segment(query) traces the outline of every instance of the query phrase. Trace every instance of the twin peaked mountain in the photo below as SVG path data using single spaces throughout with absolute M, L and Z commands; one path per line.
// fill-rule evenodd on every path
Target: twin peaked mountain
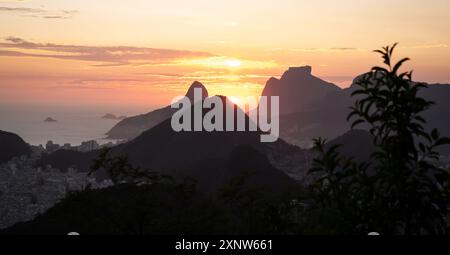
M 269 79 L 263 91 L 262 96 L 280 96 L 280 115 L 299 112 L 310 109 L 318 99 L 332 92 L 336 92 L 341 89 L 334 84 L 329 83 L 311 75 L 311 66 L 303 67 L 292 67 L 284 73 L 280 80 L 273 77 Z M 136 137 L 142 132 L 151 128 L 165 120 L 170 118 L 177 111 L 168 106 L 145 114 L 131 117 L 124 119 L 106 133 L 108 139 L 132 139 Z M 186 96 L 193 101 L 194 93 L 194 88 L 202 89 L 203 99 L 208 98 L 208 92 L 201 82 L 195 81 L 187 91 Z
M 136 137 L 143 132 L 172 117 L 172 116 L 178 109 L 172 109 L 170 105 L 163 108 L 155 110 L 151 112 L 145 114 L 129 117 L 124 119 L 114 126 L 111 130 L 106 133 L 108 139 L 122 139 L 127 140 L 132 139 Z M 204 99 L 208 96 L 208 92 L 204 85 L 197 81 L 195 81 L 190 87 L 185 95 L 192 101 L 194 100 L 194 89 L 202 89 L 202 98 Z

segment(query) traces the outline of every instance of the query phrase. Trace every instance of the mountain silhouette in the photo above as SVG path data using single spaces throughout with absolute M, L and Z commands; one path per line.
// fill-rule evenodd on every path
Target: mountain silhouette
M 328 142 L 325 147 L 327 149 L 335 145 L 339 145 L 337 151 L 342 155 L 349 157 L 353 157 L 356 161 L 361 162 L 368 162 L 371 156 L 376 150 L 373 140 L 373 137 L 368 131 L 355 129 L 349 131 L 338 137 Z
M 280 91 L 283 86 L 279 84 L 283 80 L 289 80 L 289 84 L 301 84 L 301 86 L 292 85 L 284 87 L 282 94 L 299 95 L 297 102 L 294 100 L 296 96 L 291 96 L 293 99 L 284 102 L 288 96 L 280 97 L 280 137 L 287 142 L 304 147 L 309 147 L 312 143 L 312 139 L 319 136 L 330 139 L 334 139 L 350 130 L 350 125 L 346 119 L 350 111 L 349 107 L 353 106 L 356 99 L 350 95 L 357 88 L 356 83 L 363 75 L 357 76 L 350 87 L 341 89 L 334 85 L 325 86 L 320 82 L 321 80 L 310 75 L 310 68 L 303 67 L 293 72 L 297 75 L 289 75 L 289 79 L 285 78 L 286 74 L 291 72 L 292 67 L 286 72 L 280 80 L 272 78 L 268 81 L 262 95 L 277 95 L 273 88 L 279 88 Z M 426 129 L 438 128 L 443 135 L 450 136 L 450 120 L 442 116 L 449 116 L 450 112 L 450 103 L 448 99 L 450 96 L 450 86 L 447 84 L 429 84 L 428 88 L 420 90 L 419 95 L 436 103 L 430 109 L 425 112 L 423 116 L 427 121 Z M 444 146 L 441 150 L 450 152 L 450 146 Z M 308 100 L 301 99 L 307 95 L 312 98 Z M 291 108 L 286 110 L 286 106 Z
M 267 156 L 275 154 L 274 148 L 289 152 L 302 153 L 298 147 L 294 147 L 280 140 L 274 143 L 260 143 L 261 131 L 214 131 L 210 132 L 204 131 L 197 132 L 191 131 L 175 132 L 170 125 L 172 120 L 168 119 L 143 133 L 133 140 L 112 149 L 110 154 L 118 156 L 126 156 L 133 165 L 177 177 L 189 177 L 198 180 L 198 184 L 201 189 L 208 192 L 215 190 L 231 178 L 244 174 L 248 171 L 255 175 L 250 178 L 254 184 L 272 190 L 280 190 L 294 186 L 295 182 L 282 171 L 272 166 Z M 230 109 L 245 116 L 246 126 L 248 127 L 251 120 L 239 107 L 223 96 L 215 96 L 221 98 L 224 113 Z M 202 117 L 210 110 L 203 109 Z M 226 128 L 227 120 L 223 119 L 223 127 Z M 234 126 L 236 127 L 237 115 L 235 113 Z
M 172 171 L 178 169 L 186 168 L 198 161 L 208 159 L 227 156 L 238 145 L 243 145 L 248 144 L 259 148 L 264 146 L 260 142 L 261 131 L 251 132 L 234 131 L 220 132 L 215 131 L 211 132 L 203 131 L 199 132 L 189 131 L 185 131 L 177 132 L 172 129 L 171 123 L 171 119 L 167 119 L 154 127 L 144 132 L 139 136 L 131 141 L 119 146 L 112 151 L 118 154 L 123 154 L 127 156 L 133 164 L 159 171 Z M 221 99 L 223 106 L 223 112 L 225 113 L 227 108 L 232 107 L 235 113 L 239 112 L 245 116 L 246 125 L 251 122 L 248 116 L 244 114 L 240 108 L 223 96 L 217 96 Z M 194 116 L 191 114 L 191 130 L 193 130 L 194 121 L 193 120 Z M 209 111 L 202 108 L 202 117 Z M 227 127 L 225 118 L 223 121 L 223 128 Z M 234 124 L 236 128 L 236 113 Z M 191 113 L 194 112 L 192 105 Z
M 106 134 L 108 139 L 122 139 L 126 140 L 135 138 L 143 132 L 155 126 L 165 120 L 170 118 L 178 109 L 172 109 L 170 105 L 163 108 L 155 110 L 151 112 L 145 114 L 129 117 L 124 119 L 118 123 L 110 130 Z M 194 100 L 193 96 L 195 88 L 202 88 L 202 95 L 203 99 L 207 97 L 208 93 L 206 87 L 198 81 L 194 81 L 185 95 L 193 101 Z
M 246 186 L 276 193 L 292 191 L 298 186 L 294 180 L 288 177 L 285 173 L 274 167 L 272 165 L 264 153 L 254 148 L 252 145 L 247 144 L 245 145 L 237 145 L 228 153 L 224 155 L 219 155 L 215 158 L 211 158 L 197 161 L 189 167 L 185 169 L 176 171 L 176 176 L 196 179 L 199 190 L 208 193 L 215 192 L 232 180 L 244 176 L 248 176 Z
M 315 106 L 314 102 L 326 96 L 327 94 L 342 90 L 337 86 L 312 75 L 312 67 L 308 66 L 304 66 L 302 67 L 291 67 L 282 75 L 280 79 L 277 79 L 273 77 L 268 80 L 262 93 L 262 96 L 279 96 L 280 108 L 280 114 L 288 114 L 303 111 L 308 111 Z
M 205 86 L 201 83 L 195 80 L 189 88 L 185 96 L 189 98 L 192 101 L 190 102 L 194 102 L 194 93 L 195 89 L 201 89 L 202 91 L 202 99 L 204 99 L 208 97 L 208 92 Z
M 0 164 L 8 161 L 14 157 L 25 155 L 29 155 L 31 152 L 31 150 L 28 144 L 21 138 L 17 135 L 13 133 L 2 131 L 0 129 Z
M 124 116 L 117 116 L 113 114 L 109 113 L 106 114 L 101 117 L 102 119 L 115 120 L 122 120 L 128 117 Z

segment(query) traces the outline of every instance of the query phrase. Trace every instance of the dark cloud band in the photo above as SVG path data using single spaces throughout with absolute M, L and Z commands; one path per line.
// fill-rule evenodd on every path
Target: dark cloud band
M 18 7 L 10 7 L 0 6 L 0 12 L 7 13 L 16 13 L 22 15 L 26 17 L 40 18 L 49 19 L 68 19 L 73 18 L 74 15 L 78 13 L 78 11 L 74 10 L 55 10 L 55 11 L 36 8 Z
M 109 46 L 105 47 L 97 46 L 65 45 L 46 43 L 36 43 L 15 37 L 9 37 L 0 43 L 0 56 L 14 56 L 43 57 L 61 59 L 76 60 L 98 62 L 97 65 L 101 66 L 122 65 L 127 65 L 135 63 L 142 64 L 158 64 L 177 59 L 184 58 L 209 57 L 214 55 L 204 52 L 187 51 L 183 50 L 161 49 L 142 47 L 120 46 Z M 25 50 L 40 50 L 48 52 L 48 54 L 40 53 L 29 53 Z

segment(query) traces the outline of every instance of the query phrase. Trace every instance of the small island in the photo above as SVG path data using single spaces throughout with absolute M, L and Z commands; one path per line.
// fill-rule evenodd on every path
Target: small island
M 117 120 L 122 120 L 128 117 L 124 116 L 117 116 L 113 114 L 109 113 L 106 114 L 100 118 L 104 119 Z
M 46 122 L 56 122 L 58 121 L 50 117 L 48 117 L 43 121 Z

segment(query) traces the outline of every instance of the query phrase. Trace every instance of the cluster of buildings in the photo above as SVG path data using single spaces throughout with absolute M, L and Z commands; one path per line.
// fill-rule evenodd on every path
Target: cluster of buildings
M 48 141 L 45 147 L 41 145 L 37 146 L 31 146 L 32 152 L 31 156 L 23 156 L 14 158 L 8 162 L 0 165 L 0 229 L 6 228 L 20 222 L 28 221 L 33 219 L 55 205 L 69 193 L 75 191 L 79 191 L 89 188 L 95 189 L 108 187 L 113 184 L 111 180 L 98 180 L 84 172 L 71 168 L 66 171 L 62 171 L 49 165 L 41 167 L 36 164 L 43 153 L 49 154 L 59 150 L 71 150 L 83 152 L 88 152 L 106 147 L 111 147 L 120 143 L 120 141 L 115 143 L 111 142 L 100 145 L 96 140 L 91 140 L 80 143 L 82 145 L 74 146 L 68 143 L 61 145 Z
M 97 141 L 93 140 L 88 140 L 90 141 L 85 141 L 81 143 L 82 144 L 77 146 L 73 146 L 69 143 L 66 143 L 62 145 L 56 144 L 52 142 L 54 141 L 48 141 L 44 148 L 42 145 L 35 147 L 36 152 L 44 152 L 51 153 L 61 149 L 66 150 L 71 150 L 83 152 L 88 152 L 96 150 L 107 147 L 111 147 L 116 145 L 120 143 L 120 141 L 115 142 L 117 143 L 110 142 L 100 145 Z
M 308 171 L 311 167 L 311 163 L 316 155 L 312 151 L 300 149 L 296 150 L 282 150 L 283 147 L 275 143 L 268 146 L 273 147 L 278 147 L 271 150 L 264 151 L 271 165 L 280 170 L 295 180 L 300 181 L 305 180 Z
M 97 180 L 89 175 L 85 172 L 80 172 L 75 169 L 69 169 L 66 173 L 50 166 L 42 167 L 35 167 L 35 164 L 39 157 L 38 153 L 31 156 L 24 156 L 10 160 L 8 163 L 0 165 L 0 229 L 14 225 L 15 223 L 27 221 L 34 219 L 37 215 L 43 213 L 61 200 L 70 192 L 83 190 L 87 188 L 104 188 L 114 184 L 109 180 Z

